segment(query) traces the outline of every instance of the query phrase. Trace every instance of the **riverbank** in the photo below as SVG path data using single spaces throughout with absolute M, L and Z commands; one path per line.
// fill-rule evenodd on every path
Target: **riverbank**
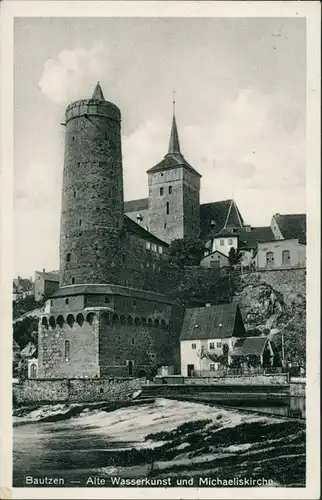
M 106 482 L 106 486 L 112 486 L 114 478 L 197 478 L 201 476 L 225 478 L 268 478 L 277 486 L 305 486 L 305 424 L 285 421 L 278 418 L 253 415 L 192 402 L 158 399 L 143 404 L 112 410 L 101 407 L 85 407 L 80 413 L 60 421 L 39 421 L 46 413 L 32 414 L 38 425 L 27 423 L 14 427 L 14 483 L 15 487 L 26 486 L 25 477 L 31 474 L 38 477 L 50 476 L 63 477 L 64 487 L 76 485 L 70 481 L 76 481 L 78 486 L 96 486 L 85 482 L 90 477 L 102 477 Z

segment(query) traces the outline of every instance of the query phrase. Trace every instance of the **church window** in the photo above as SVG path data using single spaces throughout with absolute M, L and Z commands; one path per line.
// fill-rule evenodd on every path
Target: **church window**
M 169 194 L 172 194 L 172 186 L 169 186 Z
M 166 205 L 166 211 L 167 215 L 170 213 L 170 209 L 169 202 L 167 202 Z
M 163 196 L 164 190 L 164 189 L 162 186 L 160 189 L 160 196 Z
M 66 256 L 66 262 L 70 262 L 71 258 L 71 254 L 69 253 L 67 253 Z
M 220 241 L 220 246 L 224 246 L 224 241 L 222 238 Z
M 67 340 L 65 342 L 65 361 L 69 361 L 70 359 L 70 342 L 71 341 Z
M 146 243 L 146 249 L 149 250 L 151 249 L 151 244 L 148 240 Z

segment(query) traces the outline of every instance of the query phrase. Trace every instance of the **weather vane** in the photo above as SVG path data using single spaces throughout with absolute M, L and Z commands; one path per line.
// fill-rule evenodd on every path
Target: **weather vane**
M 173 90 L 173 116 L 175 113 L 175 102 L 176 92 L 177 91 Z

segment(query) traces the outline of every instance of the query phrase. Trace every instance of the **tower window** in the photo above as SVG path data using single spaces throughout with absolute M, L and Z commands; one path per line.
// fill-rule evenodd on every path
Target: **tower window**
M 172 186 L 169 186 L 169 194 L 172 194 Z
M 167 216 L 170 212 L 169 201 L 168 203 L 167 201 L 166 206 L 166 210 Z
M 83 225 L 82 224 L 82 221 L 80 219 L 79 221 L 79 226 Z
M 70 359 L 70 342 L 71 341 L 67 340 L 65 342 L 65 361 L 69 361 Z
M 78 162 L 78 167 L 80 167 L 80 162 Z
M 126 259 L 126 258 L 125 254 L 122 254 L 122 262 L 125 263 Z
M 70 262 L 71 258 L 71 254 L 69 253 L 67 253 L 66 256 L 66 262 Z
M 72 137 L 72 141 L 74 142 L 75 141 L 75 137 Z
M 72 284 L 75 284 L 75 278 L 73 276 L 72 280 Z
M 135 340 L 133 337 L 131 340 L 131 344 L 134 345 L 135 341 Z
M 167 227 L 167 223 L 164 223 L 164 229 L 168 228 Z
M 74 188 L 73 195 L 75 199 L 76 196 L 76 190 Z
M 160 196 L 163 196 L 164 190 L 164 189 L 162 186 L 160 189 Z
M 65 304 L 68 305 L 69 304 L 69 300 L 67 297 L 65 300 Z

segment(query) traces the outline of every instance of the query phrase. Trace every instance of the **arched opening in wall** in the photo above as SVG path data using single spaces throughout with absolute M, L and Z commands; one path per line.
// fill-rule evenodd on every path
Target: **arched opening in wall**
M 125 316 L 123 315 L 121 315 L 120 318 L 120 322 L 121 324 L 125 324 L 126 320 Z
M 60 314 L 57 318 L 57 324 L 58 324 L 60 328 L 62 328 L 64 324 L 64 317 L 61 315 Z
M 151 318 L 148 318 L 148 325 L 152 325 L 153 322 Z
M 70 313 L 67 317 L 67 321 L 68 325 L 72 328 L 75 321 L 75 319 L 73 315 L 71 314 Z
M 65 340 L 64 349 L 65 361 L 70 361 L 70 342 L 69 340 Z
M 146 370 L 141 369 L 143 370 L 139 370 L 138 375 L 139 378 L 145 378 L 147 375 L 145 371 Z
M 30 367 L 30 378 L 33 379 L 37 378 L 37 365 L 34 363 L 32 363 Z
M 91 325 L 93 322 L 95 315 L 92 311 L 90 314 L 89 312 L 86 318 L 86 321 Z
M 106 325 L 110 324 L 110 317 L 109 313 L 104 312 L 101 317 L 102 317 L 103 324 Z
M 159 325 L 159 321 L 160 320 L 156 319 L 154 321 L 154 326 L 158 327 Z
M 76 318 L 76 322 L 80 325 L 78 326 L 82 326 L 84 322 L 84 317 L 82 313 L 78 313 L 80 314 L 77 314 Z
M 266 253 L 266 264 L 267 266 L 271 266 L 274 265 L 274 253 L 270 251 Z
M 114 313 L 112 319 L 113 323 L 115 323 L 119 321 L 119 318 L 118 314 Z
M 48 330 L 48 325 L 49 327 L 47 317 L 43 317 L 41 323 L 41 324 L 47 328 Z
M 128 324 L 131 325 L 133 324 L 133 318 L 130 316 L 128 316 L 127 321 Z
M 140 319 L 136 317 L 134 320 L 134 324 L 137 326 L 139 326 L 141 324 Z
M 162 327 L 166 327 L 166 323 L 164 319 L 161 320 L 161 325 Z
M 284 250 L 282 253 L 282 263 L 286 265 L 289 264 L 290 264 L 290 251 L 288 250 Z
M 147 321 L 145 317 L 142 317 L 141 319 L 141 323 L 144 325 L 146 325 Z
M 51 316 L 49 319 L 49 325 L 53 328 L 55 328 L 56 324 L 54 316 Z

